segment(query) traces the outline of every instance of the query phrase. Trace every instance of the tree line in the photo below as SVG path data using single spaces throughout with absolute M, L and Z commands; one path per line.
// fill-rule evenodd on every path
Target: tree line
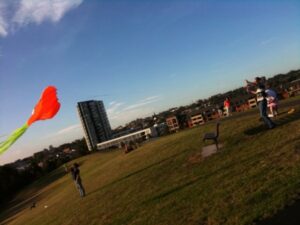
M 79 139 L 69 143 L 63 144 L 57 147 L 49 146 L 49 149 L 45 149 L 41 151 L 36 153 L 32 156 L 21 160 L 17 160 L 16 162 L 0 166 L 0 194 L 0 205 L 3 205 L 9 201 L 15 194 L 26 186 L 37 180 L 43 176 L 49 173 L 57 168 L 75 158 L 80 157 L 89 153 L 89 152 L 84 139 Z M 22 169 L 18 168 L 19 164 L 25 165 Z M 70 153 L 65 153 L 64 150 L 70 149 Z

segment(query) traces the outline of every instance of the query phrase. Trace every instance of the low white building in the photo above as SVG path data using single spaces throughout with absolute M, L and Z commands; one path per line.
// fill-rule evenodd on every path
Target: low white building
M 126 135 L 113 139 L 103 142 L 97 144 L 97 148 L 98 150 L 102 150 L 114 147 L 120 147 L 121 145 L 121 143 L 127 143 L 127 144 L 131 141 L 135 141 L 146 140 L 152 137 L 156 137 L 157 136 L 157 132 L 155 128 L 154 127 L 150 127 L 150 128 L 145 129 L 132 133 Z

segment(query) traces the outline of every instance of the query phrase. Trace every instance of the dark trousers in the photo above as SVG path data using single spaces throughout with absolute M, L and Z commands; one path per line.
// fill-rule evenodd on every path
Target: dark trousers
M 77 188 L 79 191 L 81 197 L 84 197 L 85 195 L 85 190 L 82 184 L 81 179 L 77 179 L 79 180 L 75 181 L 75 184 Z
M 259 112 L 260 110 L 260 115 L 263 120 L 265 123 L 269 128 L 273 128 L 275 124 L 272 121 L 268 116 L 267 113 L 267 100 L 265 99 L 263 100 L 258 102 Z

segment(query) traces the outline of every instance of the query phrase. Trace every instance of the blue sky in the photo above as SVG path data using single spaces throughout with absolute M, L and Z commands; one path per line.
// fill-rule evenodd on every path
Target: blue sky
M 36 123 L 5 153 L 0 156 L 0 165 L 27 156 L 50 145 L 56 146 L 83 136 L 76 110 L 76 102 L 93 99 L 100 99 L 104 101 L 112 127 L 124 124 L 138 117 L 143 117 L 176 106 L 189 104 L 198 99 L 242 86 L 245 78 L 251 79 L 257 75 L 271 76 L 300 68 L 300 1 L 266 1 L 262 0 L 224 1 L 147 1 L 55 0 L 0 0 L 0 142 L 11 132 L 24 124 L 28 118 L 43 89 L 50 84 L 56 86 L 61 104 L 61 110 L 54 119 Z

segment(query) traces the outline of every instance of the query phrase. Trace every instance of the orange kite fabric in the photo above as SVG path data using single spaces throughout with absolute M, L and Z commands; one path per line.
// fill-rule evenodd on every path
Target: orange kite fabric
M 28 119 L 27 123 L 29 127 L 33 122 L 35 122 L 39 120 L 44 120 L 49 119 L 55 116 L 58 111 L 60 107 L 60 102 L 59 104 L 56 92 L 56 88 L 52 86 L 48 86 L 44 91 L 42 94 L 41 98 L 35 107 L 32 116 Z

